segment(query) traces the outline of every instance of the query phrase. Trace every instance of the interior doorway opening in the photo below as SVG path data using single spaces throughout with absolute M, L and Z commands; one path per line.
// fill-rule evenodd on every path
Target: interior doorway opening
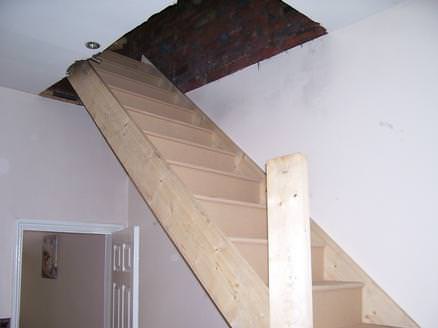
M 106 236 L 99 234 L 86 234 L 39 231 L 24 231 L 23 235 L 20 316 L 19 328 L 94 327 L 104 327 L 105 317 L 105 250 Z
M 102 327 L 107 328 L 111 327 L 112 309 L 113 237 L 127 231 L 131 231 L 135 228 L 127 229 L 122 225 L 30 220 L 19 220 L 17 224 L 17 231 L 14 276 L 13 297 L 13 312 L 10 328 L 67 327 Z M 89 306 L 94 312 L 90 318 Z M 138 271 L 134 277 L 138 279 Z

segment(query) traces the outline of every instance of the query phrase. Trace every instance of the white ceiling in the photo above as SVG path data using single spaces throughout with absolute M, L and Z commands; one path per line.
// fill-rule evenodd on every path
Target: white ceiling
M 382 11 L 398 4 L 406 0 L 282 0 L 292 7 L 304 14 L 313 20 L 320 23 L 330 32 L 337 29 L 343 28 L 376 13 Z
M 28 0 L 0 0 L 0 86 L 12 88 L 32 93 L 39 93 L 63 77 L 68 66 L 76 60 L 88 58 L 95 53 L 83 45 L 90 40 L 99 42 L 104 49 L 124 34 L 148 19 L 153 14 L 176 2 L 167 0 Z M 330 31 L 350 24 L 367 16 L 401 2 L 400 0 L 285 0 L 293 7 L 319 22 Z
M 167 0 L 31 0 L 0 0 L 0 86 L 8 87 L 33 93 L 39 93 L 63 77 L 68 66 L 76 60 L 90 57 L 95 51 L 88 50 L 83 44 L 91 40 L 101 43 L 103 49 L 119 38 L 124 34 L 148 19 L 151 15 L 176 2 Z

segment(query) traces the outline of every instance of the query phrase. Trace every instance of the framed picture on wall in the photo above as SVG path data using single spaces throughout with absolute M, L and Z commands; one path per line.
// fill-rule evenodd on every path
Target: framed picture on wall
M 42 271 L 41 273 L 43 278 L 52 279 L 57 279 L 58 273 L 58 235 L 47 235 L 43 237 L 42 252 Z
M 10 326 L 10 319 L 8 318 L 0 318 L 0 328 L 9 328 Z

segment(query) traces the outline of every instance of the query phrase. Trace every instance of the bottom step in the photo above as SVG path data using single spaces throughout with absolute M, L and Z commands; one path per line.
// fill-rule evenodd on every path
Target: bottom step
M 383 325 L 367 324 L 363 323 L 361 324 L 349 327 L 346 328 L 396 328 L 398 327 L 382 326 Z
M 313 301 L 314 323 L 314 328 L 338 328 L 353 327 L 361 322 L 361 312 L 362 306 L 361 302 L 362 296 L 362 284 L 354 282 L 333 282 L 327 281 L 317 282 L 313 281 Z

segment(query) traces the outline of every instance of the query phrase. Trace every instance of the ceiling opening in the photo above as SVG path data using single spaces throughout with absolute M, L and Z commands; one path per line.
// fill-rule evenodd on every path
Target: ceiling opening
M 153 64 L 183 92 L 187 92 L 289 49 L 326 34 L 326 29 L 280 0 L 180 0 L 174 5 L 170 6 L 151 17 L 144 23 L 128 33 L 110 47 L 110 49 L 137 60 L 144 56 Z M 69 101 L 80 102 L 67 81 L 55 84 L 44 93 L 54 97 L 66 97 Z
M 286 50 L 325 34 L 326 30 L 321 26 L 280 0 L 181 0 L 176 4 L 166 8 L 126 35 L 123 47 L 116 51 L 135 59 L 140 59 L 143 54 L 183 92 L 191 90 Z

